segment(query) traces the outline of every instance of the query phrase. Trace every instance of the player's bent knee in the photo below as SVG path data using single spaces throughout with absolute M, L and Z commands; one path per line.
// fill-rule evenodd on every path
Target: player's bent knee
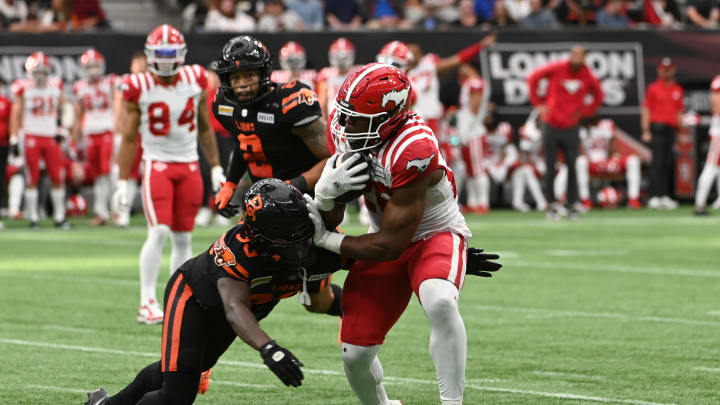
M 360 346 L 346 343 L 342 343 L 342 356 L 344 364 L 351 370 L 355 368 L 361 369 L 365 369 L 369 368 L 378 352 L 381 345 L 365 346 Z
M 458 306 L 457 301 L 459 293 L 455 285 L 446 280 L 440 279 L 430 279 L 422 282 L 419 288 L 419 297 L 423 308 L 426 315 L 431 322 L 438 320 L 446 319 L 451 315 L 458 312 Z
M 162 224 L 158 224 L 158 225 L 150 227 L 148 233 L 148 239 L 152 239 L 157 242 L 162 243 L 166 241 L 169 236 L 171 231 L 168 225 Z

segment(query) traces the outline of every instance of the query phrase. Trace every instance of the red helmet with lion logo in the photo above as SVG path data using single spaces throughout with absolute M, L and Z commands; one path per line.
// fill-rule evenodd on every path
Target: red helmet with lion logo
M 337 142 L 338 148 L 343 151 L 357 151 L 373 149 L 394 135 L 395 131 L 406 121 L 409 113 L 410 97 L 412 90 L 410 81 L 403 71 L 391 65 L 380 63 L 372 63 L 356 69 L 350 73 L 341 86 L 336 99 L 336 109 L 331 125 L 331 132 Z M 368 118 L 368 128 L 364 131 L 350 133 L 346 131 L 346 122 L 354 117 Z

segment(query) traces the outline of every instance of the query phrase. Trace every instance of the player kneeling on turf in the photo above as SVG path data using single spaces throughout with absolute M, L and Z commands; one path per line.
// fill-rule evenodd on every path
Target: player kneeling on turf
M 130 385 L 111 397 L 102 389 L 88 394 L 86 405 L 147 404 L 167 404 L 180 405 L 193 403 L 197 394 L 201 373 L 211 368 L 237 337 L 258 351 L 264 362 L 286 386 L 299 387 L 303 381 L 302 363 L 289 351 L 279 345 L 261 329 L 258 322 L 267 316 L 280 300 L 301 292 L 301 302 L 307 306 L 325 306 L 311 311 L 340 315 L 340 296 L 332 300 L 310 300 L 330 281 L 332 273 L 347 265 L 341 256 L 313 246 L 314 229 L 301 193 L 294 187 L 277 179 L 266 179 L 254 184 L 245 195 L 245 213 L 241 222 L 226 232 L 207 250 L 184 263 L 168 281 L 164 296 L 165 314 L 163 327 L 161 360 L 145 367 Z

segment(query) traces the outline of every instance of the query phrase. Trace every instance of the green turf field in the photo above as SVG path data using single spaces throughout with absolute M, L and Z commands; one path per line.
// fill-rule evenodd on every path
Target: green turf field
M 502 253 L 504 267 L 493 279 L 467 278 L 460 305 L 468 332 L 468 360 L 465 404 L 573 404 L 597 402 L 635 404 L 720 404 L 720 215 L 696 219 L 687 207 L 673 212 L 594 211 L 576 222 L 548 223 L 539 213 L 525 214 L 496 211 L 485 217 L 467 217 L 474 235 L 471 245 Z M 46 224 L 40 233 L 26 229 L 24 223 L 7 222 L 0 239 L 0 404 L 84 404 L 86 390 L 103 387 L 113 394 L 129 382 L 144 365 L 159 359 L 161 326 L 139 326 L 134 319 L 139 297 L 137 260 L 146 230 L 140 217 L 131 229 L 91 228 L 78 219 L 72 232 L 56 231 Z M 305 313 L 294 297 L 281 304 L 261 326 L 305 363 L 306 380 L 300 389 L 287 389 L 262 363 L 259 355 L 238 340 L 215 367 L 210 391 L 197 399 L 197 404 L 356 404 L 343 373 L 337 342 L 338 321 L 330 316 Z M 389 336 L 381 352 L 388 394 L 410 405 L 439 404 L 433 365 L 428 353 L 429 327 L 415 298 Z M 203 228 L 194 232 L 194 252 L 201 252 L 221 233 L 221 228 Z M 346 226 L 348 233 L 362 233 L 360 226 Z M 160 286 L 168 279 L 167 256 Z

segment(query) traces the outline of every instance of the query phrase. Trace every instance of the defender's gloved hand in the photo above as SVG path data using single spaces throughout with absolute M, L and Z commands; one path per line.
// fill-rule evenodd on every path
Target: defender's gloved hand
M 304 377 L 300 367 L 304 365 L 288 350 L 276 344 L 275 340 L 272 340 L 262 346 L 260 350 L 261 357 L 268 368 L 287 386 L 299 387 L 302 383 Z
M 467 261 L 466 274 L 474 275 L 484 277 L 492 277 L 492 272 L 498 271 L 502 266 L 502 264 L 489 261 L 499 259 L 499 255 L 495 254 L 488 254 L 482 252 L 485 250 L 471 247 L 467 249 Z

